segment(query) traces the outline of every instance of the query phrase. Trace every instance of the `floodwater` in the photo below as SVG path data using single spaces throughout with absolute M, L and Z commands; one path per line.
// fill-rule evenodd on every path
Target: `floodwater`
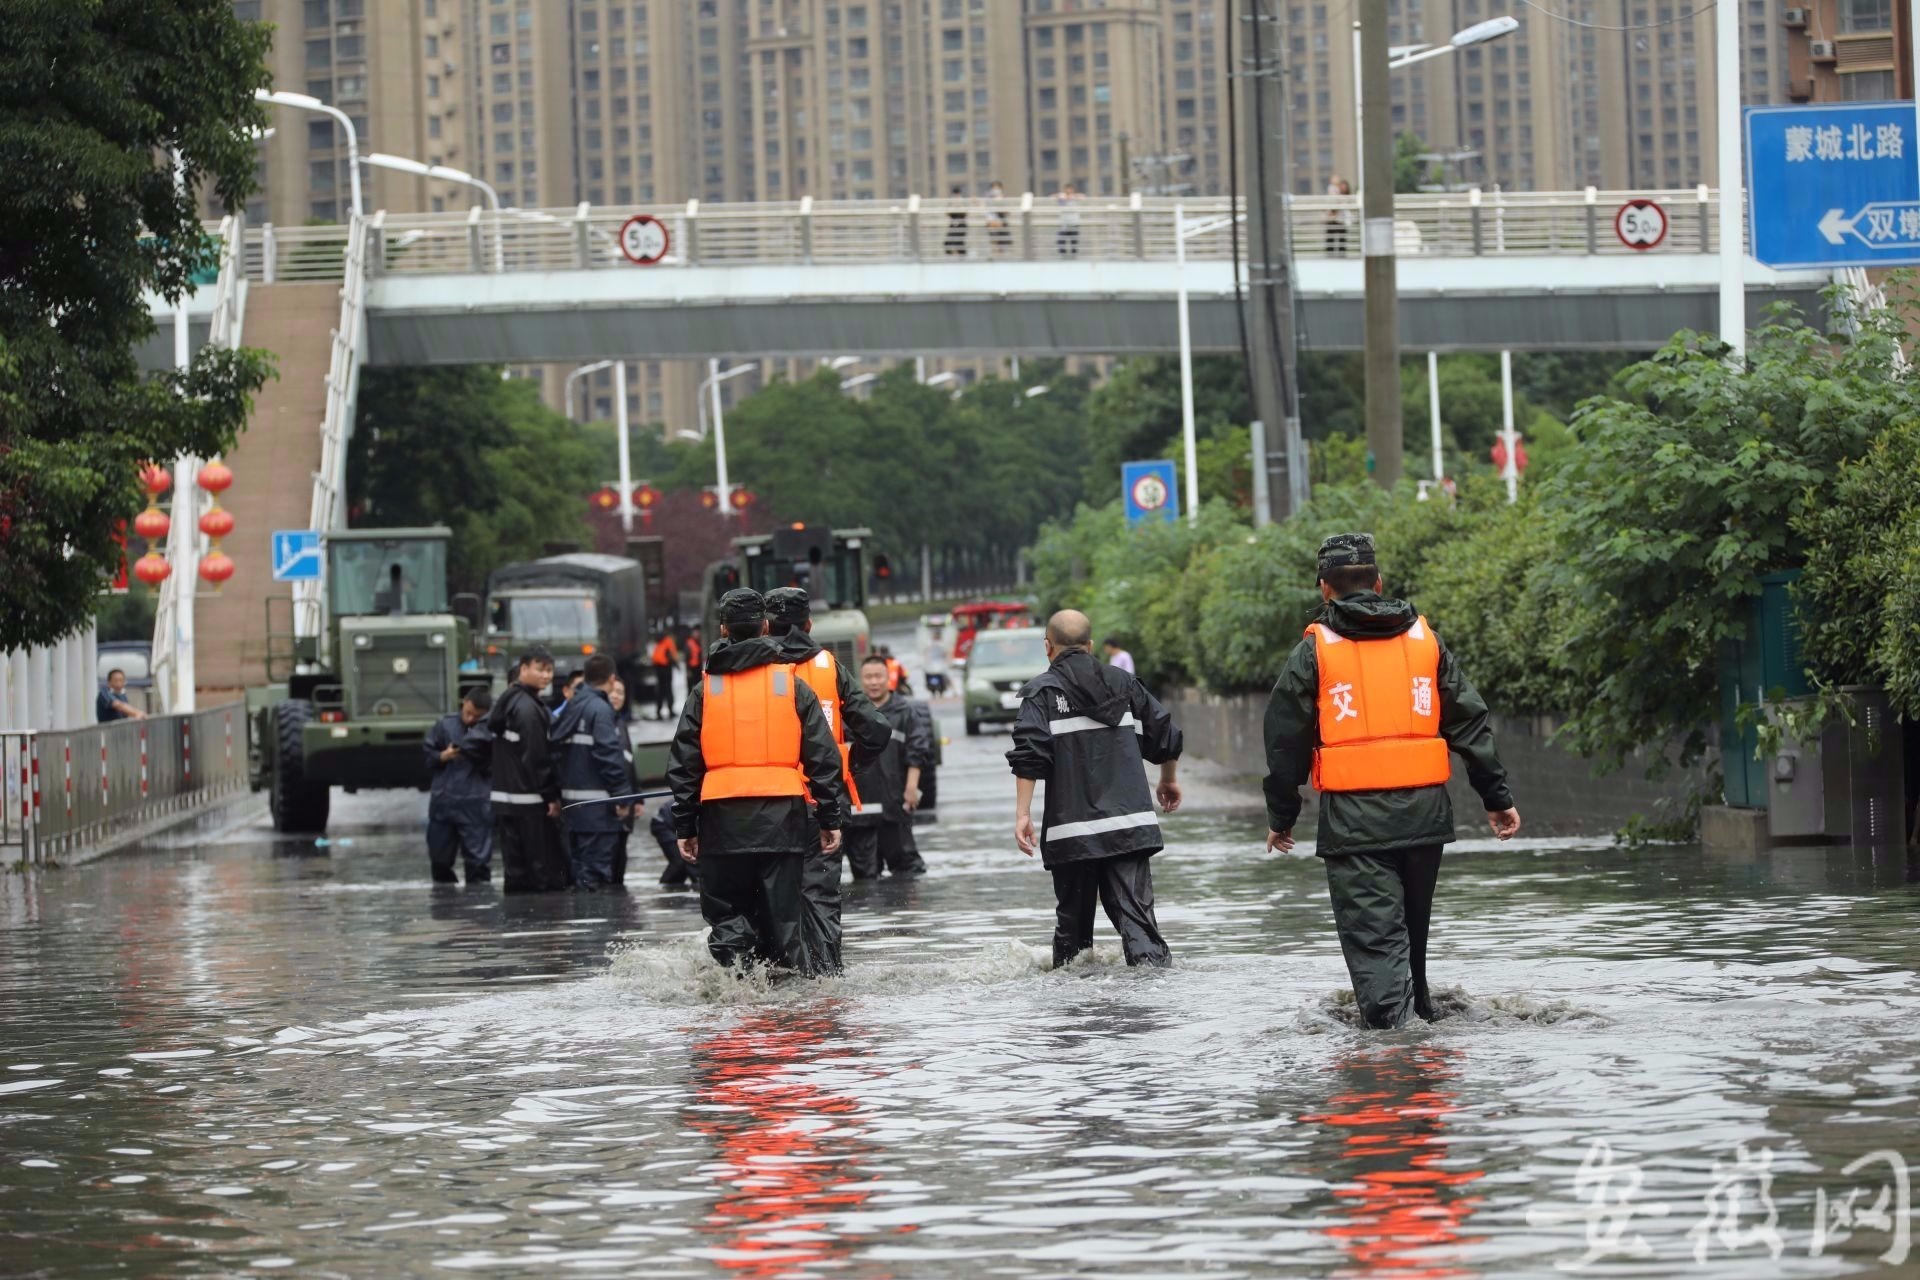
M 1044 873 L 1012 850 L 1004 738 L 964 739 L 949 709 L 941 824 L 924 835 L 931 875 L 851 892 L 846 980 L 742 984 L 705 961 L 693 895 L 657 891 L 639 843 L 629 898 L 519 898 L 428 883 L 416 795 L 338 799 L 332 845 L 273 838 L 261 818 L 73 869 L 0 878 L 0 1275 L 441 1275 L 845 1277 L 1280 1276 L 1913 1275 L 1911 1198 L 1895 1174 L 1920 1158 L 1920 890 L 1906 861 L 1831 850 L 1716 859 L 1689 848 L 1626 853 L 1595 844 L 1455 845 L 1443 872 L 1432 962 L 1450 1017 L 1396 1034 L 1354 1029 L 1317 860 L 1265 857 L 1250 792 L 1198 787 L 1199 811 L 1174 819 L 1155 873 L 1174 971 L 1127 971 L 1109 940 L 1089 963 L 1049 973 L 1050 888 Z

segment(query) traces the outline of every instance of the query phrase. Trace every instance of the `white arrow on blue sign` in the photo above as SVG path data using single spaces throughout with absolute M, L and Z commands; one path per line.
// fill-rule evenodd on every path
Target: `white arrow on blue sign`
M 1828 268 L 1842 266 L 1889 266 L 1920 263 L 1920 136 L 1913 103 L 1851 103 L 1822 106 L 1749 108 L 1745 114 L 1751 253 L 1760 263 L 1777 268 Z
M 276 582 L 316 581 L 322 578 L 322 561 L 319 531 L 310 530 L 277 531 L 272 534 L 272 576 Z

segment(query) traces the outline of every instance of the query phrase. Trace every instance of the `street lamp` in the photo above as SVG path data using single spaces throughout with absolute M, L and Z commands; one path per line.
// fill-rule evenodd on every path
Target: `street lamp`
M 1024 389 L 1024 397 L 1030 400 L 1048 394 L 1053 388 L 1049 385 L 1039 385 Z
M 880 375 L 873 373 L 863 373 L 840 381 L 840 387 L 843 392 L 853 390 L 876 381 Z
M 347 137 L 351 198 L 354 216 L 364 216 L 360 177 L 357 132 L 351 120 L 344 112 L 312 96 L 298 93 L 257 89 L 255 95 L 256 100 L 296 109 L 320 113 L 331 117 L 344 128 Z
M 758 362 L 750 362 L 722 371 L 717 358 L 710 358 L 708 379 L 703 380 L 702 387 L 710 394 L 716 457 L 716 477 L 722 517 L 731 517 L 734 513 L 731 501 L 731 487 L 729 479 L 724 428 L 724 416 L 720 390 L 720 383 L 758 369 Z
M 1504 37 L 1520 29 L 1518 20 L 1510 16 L 1500 16 L 1472 25 L 1453 34 L 1446 43 L 1438 46 L 1423 44 L 1388 47 L 1388 70 L 1397 70 L 1415 63 L 1450 53 L 1458 49 Z M 1357 20 L 1353 25 L 1353 52 L 1356 154 L 1356 190 L 1364 192 L 1364 111 L 1360 87 L 1362 63 L 1360 33 L 1361 24 Z
M 934 375 L 926 379 L 924 385 L 931 387 L 957 381 L 958 375 L 955 371 L 946 371 Z
M 1202 220 L 1189 224 L 1185 218 L 1183 206 L 1177 204 L 1174 213 L 1180 374 L 1187 516 L 1190 522 L 1197 521 L 1199 510 L 1199 489 L 1189 301 L 1187 282 L 1187 264 L 1186 243 L 1189 238 L 1236 224 L 1244 215 Z
M 497 191 L 485 181 L 463 170 L 442 165 L 425 163 L 408 158 L 382 153 L 372 153 L 361 158 L 361 162 L 371 167 L 393 170 L 427 178 L 473 186 L 482 192 L 495 216 L 494 267 L 496 273 L 504 271 L 504 257 L 499 218 L 501 207 Z
M 582 377 L 610 367 L 614 362 L 609 359 L 579 366 L 567 375 L 564 384 L 564 397 L 570 417 L 573 407 L 572 393 L 575 381 Z M 583 419 L 591 416 L 591 405 L 582 414 Z
M 844 355 L 823 361 L 824 367 L 837 371 L 859 362 L 859 356 Z

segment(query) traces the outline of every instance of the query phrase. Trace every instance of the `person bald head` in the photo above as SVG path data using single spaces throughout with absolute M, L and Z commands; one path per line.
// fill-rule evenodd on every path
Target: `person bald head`
M 1047 639 L 1051 651 L 1056 652 L 1076 649 L 1090 651 L 1092 636 L 1091 623 L 1087 616 L 1080 611 L 1068 609 L 1056 612 L 1049 620 L 1046 631 Z

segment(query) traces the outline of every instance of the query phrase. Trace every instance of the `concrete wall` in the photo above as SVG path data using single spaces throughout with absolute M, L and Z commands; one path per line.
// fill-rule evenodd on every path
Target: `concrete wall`
M 1583 835 L 1612 833 L 1636 815 L 1665 816 L 1657 803 L 1666 799 L 1677 807 L 1701 783 L 1706 770 L 1672 771 L 1658 784 L 1644 778 L 1645 761 L 1637 757 L 1616 773 L 1596 778 L 1589 762 L 1549 741 L 1557 723 L 1549 717 L 1511 718 L 1494 717 L 1496 742 L 1528 831 L 1539 835 Z M 1266 695 L 1223 696 L 1179 687 L 1166 691 L 1164 701 L 1186 735 L 1186 753 L 1223 765 L 1244 776 L 1263 777 L 1266 771 L 1262 724 Z M 1451 788 L 1461 829 L 1486 834 L 1480 800 L 1465 781 L 1465 771 L 1456 757 Z M 1313 792 L 1307 787 L 1308 808 L 1303 816 L 1311 816 Z

